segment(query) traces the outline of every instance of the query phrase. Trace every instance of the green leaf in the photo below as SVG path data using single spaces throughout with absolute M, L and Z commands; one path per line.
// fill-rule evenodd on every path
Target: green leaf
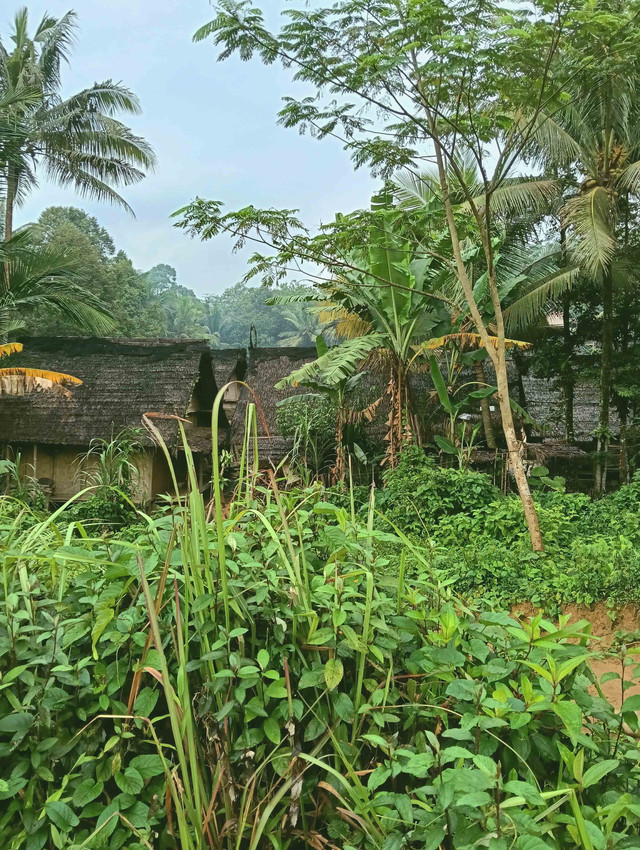
M 367 787 L 372 790 L 376 789 L 385 782 L 391 776 L 391 769 L 385 764 L 379 764 L 370 775 L 367 783 Z
M 445 453 L 454 455 L 457 454 L 457 449 L 455 445 L 448 439 L 440 435 L 434 435 L 434 440 L 442 451 L 446 452 Z
M 562 721 L 574 745 L 581 730 L 583 719 L 582 711 L 579 706 L 575 703 L 567 701 L 560 701 L 562 702 L 553 703 L 551 707 Z
M 270 717 L 265 720 L 263 724 L 263 729 L 267 737 L 273 744 L 278 745 L 281 740 L 281 731 L 278 723 L 274 718 Z
M 355 715 L 355 708 L 351 698 L 347 693 L 341 692 L 336 695 L 334 703 L 334 708 L 337 715 L 344 721 L 348 723 L 352 723 Z
M 98 641 L 108 625 L 114 617 L 115 613 L 113 608 L 102 608 L 97 613 L 96 620 L 91 632 L 92 644 L 92 652 L 94 659 L 98 660 L 98 655 L 96 647 Z
M 492 801 L 492 797 L 485 791 L 478 791 L 462 795 L 456 802 L 456 806 L 469 806 L 476 808 L 487 805 Z
M 159 691 L 153 688 L 145 687 L 140 692 L 135 701 L 133 710 L 134 714 L 142 717 L 149 718 L 151 715 L 159 697 Z
M 257 662 L 259 666 L 262 670 L 265 670 L 269 664 L 270 659 L 270 655 L 266 649 L 260 649 L 257 654 Z
M 544 466 L 536 466 L 531 469 L 530 474 L 533 477 L 544 477 L 549 475 L 549 469 Z
M 342 680 L 344 673 L 343 662 L 338 657 L 328 659 L 324 668 L 324 679 L 328 689 L 333 690 L 339 685 Z
M 140 776 L 144 779 L 148 779 L 154 776 L 162 774 L 164 771 L 163 761 L 159 754 L 149 754 L 147 755 L 139 755 L 132 759 L 129 766 L 137 771 Z
M 617 768 L 620 763 L 618 759 L 609 759 L 611 760 L 606 760 L 590 767 L 585 771 L 582 780 L 582 786 L 586 788 L 596 784 L 605 776 L 613 770 Z
M 640 694 L 636 694 L 631 696 L 624 700 L 622 707 L 622 712 L 633 712 L 640 711 Z
M 432 380 L 436 389 L 440 403 L 447 413 L 452 414 L 454 411 L 454 406 L 449 396 L 445 382 L 437 360 L 433 355 L 428 357 L 430 367 Z
M 115 781 L 119 788 L 125 793 L 136 795 L 141 791 L 144 785 L 143 778 L 136 768 L 130 766 L 123 772 L 116 773 L 115 777 Z
M 271 682 L 269 686 L 265 690 L 265 695 L 270 698 L 281 699 L 287 697 L 287 691 L 285 686 L 284 679 L 280 679 L 277 681 Z
M 61 830 L 67 832 L 71 829 L 79 825 L 79 819 L 70 807 L 65 803 L 61 801 L 51 801 L 44 804 L 45 811 L 50 821 L 54 824 Z
M 78 785 L 73 794 L 73 805 L 79 808 L 83 807 L 101 794 L 103 789 L 103 783 L 92 779 L 87 779 Z
M 523 798 L 528 803 L 532 805 L 544 805 L 545 801 L 536 787 L 529 783 L 517 780 L 513 780 L 505 783 L 504 790 L 510 793 Z

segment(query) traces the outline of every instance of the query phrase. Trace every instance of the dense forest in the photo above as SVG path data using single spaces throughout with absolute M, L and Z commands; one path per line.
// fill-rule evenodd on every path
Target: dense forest
M 207 338 L 213 347 L 244 347 L 248 345 L 251 327 L 259 345 L 268 346 L 291 345 L 313 345 L 320 328 L 318 321 L 302 305 L 266 306 L 266 300 L 280 293 L 301 291 L 299 286 L 263 287 L 240 282 L 219 293 L 200 297 L 190 287 L 178 282 L 176 269 L 162 262 L 146 271 L 136 269 L 127 255 L 115 245 L 111 236 L 94 217 L 75 207 L 52 207 L 45 209 L 33 227 L 34 244 L 63 256 L 73 266 L 74 278 L 109 314 L 114 322 L 109 335 L 121 337 L 152 337 Z M 28 313 L 27 332 L 32 334 L 72 336 L 82 332 L 75 319 L 43 308 Z M 197 289 L 207 288 L 201 281 Z

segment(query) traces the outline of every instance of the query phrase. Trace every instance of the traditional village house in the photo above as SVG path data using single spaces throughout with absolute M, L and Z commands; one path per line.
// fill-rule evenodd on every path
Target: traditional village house
M 139 503 L 147 503 L 158 495 L 171 491 L 171 479 L 164 455 L 143 427 L 142 418 L 146 413 L 161 414 L 152 419 L 173 455 L 179 485 L 186 485 L 186 467 L 177 420 L 163 417 L 176 416 L 187 420 L 184 426 L 195 461 L 201 488 L 205 489 L 210 479 L 211 433 L 211 412 L 218 387 L 244 374 L 244 350 L 212 351 L 205 340 L 58 338 L 29 338 L 25 343 L 23 352 L 12 357 L 12 364 L 62 372 L 78 377 L 84 383 L 65 395 L 37 390 L 20 396 L 5 394 L 0 397 L 0 442 L 11 456 L 20 453 L 26 472 L 46 486 L 55 501 L 64 501 L 80 491 L 84 483 L 80 460 L 95 439 L 110 440 L 121 432 L 135 428 L 143 448 L 135 460 L 138 471 L 134 496 Z M 227 440 L 230 418 L 234 411 L 236 394 L 233 390 L 224 401 L 219 418 L 220 442 Z

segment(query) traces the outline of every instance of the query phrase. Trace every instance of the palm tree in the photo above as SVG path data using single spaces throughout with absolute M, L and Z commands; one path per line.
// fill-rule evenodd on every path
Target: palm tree
M 535 139 L 537 153 L 550 169 L 563 170 L 573 175 L 573 187 L 560 210 L 561 229 L 569 253 L 592 280 L 598 283 L 601 292 L 602 318 L 599 417 L 597 431 L 598 461 L 595 486 L 598 493 L 606 489 L 606 465 L 603 460 L 610 441 L 610 410 L 612 387 L 615 319 L 614 314 L 614 294 L 616 287 L 616 260 L 623 238 L 620 225 L 630 197 L 640 198 L 640 114 L 634 81 L 628 77 L 608 76 L 604 80 L 590 79 L 587 85 L 578 89 L 566 110 L 555 117 L 541 116 Z
M 494 265 L 506 332 L 520 334 L 537 325 L 557 309 L 558 300 L 572 285 L 576 277 L 576 267 L 566 264 L 560 247 L 553 244 L 530 247 L 529 243 L 541 216 L 549 212 L 551 203 L 559 191 L 558 182 L 542 176 L 507 180 L 494 194 Z M 450 253 L 448 231 L 444 226 L 444 213 L 440 183 L 435 172 L 426 171 L 419 174 L 404 172 L 396 178 L 394 193 L 400 202 L 400 207 L 414 216 L 427 216 L 429 237 L 441 259 L 440 270 L 433 284 L 435 292 L 447 306 L 449 328 L 441 336 L 427 343 L 426 348 L 457 347 L 463 352 L 483 348 L 480 337 L 473 332 L 475 327 L 462 286 L 451 265 L 445 262 Z M 476 302 L 488 328 L 495 333 L 494 310 L 490 297 L 483 250 L 466 199 L 452 170 L 449 177 L 454 210 L 467 237 L 464 243 L 464 259 Z M 480 397 L 480 403 L 485 439 L 490 448 L 497 447 L 490 410 L 490 397 Z M 465 184 L 478 190 L 477 203 L 481 203 L 481 183 L 475 162 L 462 160 L 457 163 L 464 175 Z M 473 366 L 477 384 L 487 386 L 483 359 L 473 358 Z M 531 346 L 518 340 L 506 339 L 505 346 L 516 351 Z M 434 254 L 433 245 L 422 246 L 426 254 Z
M 308 309 L 304 305 L 294 304 L 291 309 L 283 313 L 283 320 L 291 325 L 291 329 L 279 334 L 278 346 L 297 347 L 308 347 L 315 344 L 316 337 L 321 334 L 322 328 L 317 317 Z
M 208 329 L 205 325 L 203 311 L 200 301 L 192 295 L 185 294 L 173 291 L 167 294 L 163 300 L 167 319 L 169 335 L 180 338 L 204 338 L 208 336 Z
M 31 232 L 26 228 L 18 232 L 7 242 L 0 242 L 0 359 L 22 350 L 22 343 L 7 342 L 7 337 L 23 328 L 25 315 L 29 310 L 43 307 L 61 313 L 84 329 L 97 333 L 108 332 L 113 326 L 113 320 L 91 293 L 82 288 L 77 270 L 66 255 L 50 247 L 34 247 L 30 240 Z M 36 389 L 69 395 L 68 387 L 78 385 L 82 382 L 73 376 L 55 372 L 18 366 L 0 367 L 0 394 L 22 395 Z
M 9 241 L 0 242 L 0 342 L 7 340 L 9 336 L 23 329 L 28 312 L 41 308 L 55 311 L 70 320 L 86 333 L 103 334 L 113 329 L 114 323 L 110 315 L 95 297 L 82 286 L 82 281 L 77 262 L 67 256 L 65 252 L 51 246 L 34 245 L 30 228 L 22 228 Z
M 0 40 L 0 178 L 3 184 L 0 193 L 4 202 L 4 239 L 9 240 L 13 234 L 15 207 L 37 183 L 37 172 L 41 167 L 48 178 L 64 186 L 73 185 L 82 195 L 128 206 L 114 187 L 134 184 L 144 177 L 144 169 L 153 168 L 155 158 L 150 146 L 115 118 L 119 113 L 137 114 L 140 108 L 137 98 L 126 88 L 109 80 L 94 85 L 66 98 L 61 97 L 61 64 L 68 59 L 77 24 L 75 13 L 69 12 L 58 19 L 45 15 L 37 26 L 33 36 L 29 36 L 27 8 L 23 8 L 16 14 L 10 38 L 13 43 L 11 50 Z
M 212 348 L 222 348 L 226 347 L 221 340 L 223 330 L 226 323 L 226 318 L 223 313 L 222 306 L 216 301 L 215 296 L 207 296 L 202 303 L 203 313 L 202 323 L 207 332 L 206 336 Z

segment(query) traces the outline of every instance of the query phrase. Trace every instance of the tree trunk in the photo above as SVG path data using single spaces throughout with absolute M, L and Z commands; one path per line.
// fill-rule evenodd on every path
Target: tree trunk
M 464 293 L 474 324 L 493 362 L 496 374 L 502 423 L 512 468 L 522 503 L 533 550 L 542 552 L 544 548 L 535 505 L 532 499 L 524 467 L 521 444 L 516 435 L 510 403 L 507 371 L 503 315 L 493 262 L 490 209 L 490 195 L 485 192 L 483 212 L 473 211 L 482 238 L 487 265 L 489 289 L 493 305 L 497 330 L 497 346 L 494 350 L 488 329 L 474 296 L 473 286 L 466 268 L 452 203 L 445 159 L 445 151 L 428 101 L 424 98 L 424 105 L 429 123 L 429 132 L 433 142 L 440 183 L 457 275 Z M 471 190 L 465 186 L 469 195 Z
M 3 237 L 5 242 L 10 240 L 13 234 L 13 220 L 15 201 L 17 193 L 17 179 L 14 166 L 9 165 L 7 171 L 6 190 L 4 224 L 4 233 Z
M 608 266 L 603 274 L 602 287 L 603 321 L 601 363 L 599 412 L 595 485 L 595 490 L 598 495 L 604 494 L 606 490 L 606 468 L 607 460 L 606 456 L 610 440 L 610 400 L 612 384 L 614 326 L 613 307 L 613 280 L 611 267 Z
M 562 383 L 563 388 L 565 421 L 565 438 L 568 444 L 575 440 L 574 421 L 574 393 L 575 381 L 571 361 L 573 350 L 573 344 L 570 321 L 571 296 L 569 292 L 564 292 L 563 297 L 563 323 L 564 357 Z
M 628 404 L 626 399 L 622 401 L 620 409 L 620 450 L 619 465 L 620 483 L 625 484 L 629 482 L 628 451 L 627 434 L 628 412 Z
M 502 422 L 509 458 L 509 463 L 515 479 L 519 495 L 522 502 L 526 520 L 531 539 L 533 551 L 545 551 L 537 513 L 531 494 L 525 470 L 523 455 L 524 445 L 518 438 L 515 430 L 509 396 L 508 378 L 505 359 L 500 357 L 496 366 L 496 374 Z
M 497 445 L 491 416 L 490 403 L 490 397 L 480 399 L 481 410 L 484 434 L 487 445 L 490 449 L 495 449 Z M 483 361 L 475 360 L 474 367 L 476 381 L 482 389 L 487 384 L 486 379 Z

